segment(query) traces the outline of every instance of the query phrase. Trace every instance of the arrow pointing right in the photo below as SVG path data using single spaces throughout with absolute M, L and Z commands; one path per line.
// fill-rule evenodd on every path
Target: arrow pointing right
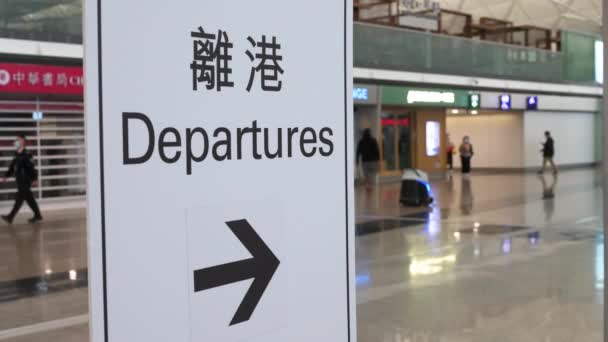
M 226 222 L 226 224 L 251 254 L 252 258 L 194 271 L 194 291 L 198 292 L 250 279 L 254 279 L 251 285 L 238 308 L 230 324 L 232 326 L 249 320 L 270 282 L 280 263 L 278 259 L 256 232 L 246 219 L 239 220 Z

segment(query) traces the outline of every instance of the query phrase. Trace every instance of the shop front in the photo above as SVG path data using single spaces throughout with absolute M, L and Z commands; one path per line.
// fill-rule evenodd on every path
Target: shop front
M 444 172 L 447 158 L 445 153 L 447 140 L 446 121 L 446 111 L 451 110 L 465 109 L 469 107 L 470 95 L 468 91 L 462 90 L 419 88 L 392 86 L 384 86 L 381 90 L 382 105 L 380 115 L 379 141 L 381 148 L 381 175 L 386 176 L 397 176 L 406 168 L 416 168 L 431 173 Z
M 8 167 L 14 155 L 13 143 L 16 136 L 22 134 L 27 137 L 28 151 L 33 154 L 39 174 L 38 186 L 33 188 L 35 196 L 43 202 L 62 201 L 71 201 L 78 202 L 84 200 L 86 183 L 85 174 L 85 150 L 83 88 L 83 71 L 82 66 L 33 63 L 6 63 L 0 63 L 0 172 L 4 172 Z M 0 207 L 11 205 L 15 190 L 13 183 L 1 183 L 0 188 Z

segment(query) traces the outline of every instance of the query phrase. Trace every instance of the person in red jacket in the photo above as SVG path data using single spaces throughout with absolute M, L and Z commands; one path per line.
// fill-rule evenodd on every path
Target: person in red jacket
M 446 151 L 447 157 L 447 162 L 449 172 L 453 171 L 453 157 L 456 152 L 456 148 L 455 144 L 451 141 L 450 135 L 448 135 L 447 140 L 447 147 Z

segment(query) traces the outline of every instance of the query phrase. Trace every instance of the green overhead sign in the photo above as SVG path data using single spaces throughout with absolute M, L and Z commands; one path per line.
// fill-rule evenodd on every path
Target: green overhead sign
M 413 88 L 394 86 L 384 86 L 382 89 L 382 105 L 397 105 L 431 107 L 469 108 L 470 103 L 469 92 L 465 90 L 444 89 L 426 88 Z

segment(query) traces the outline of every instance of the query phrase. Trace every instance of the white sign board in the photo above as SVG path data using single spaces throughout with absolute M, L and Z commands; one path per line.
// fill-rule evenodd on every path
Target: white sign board
M 436 121 L 426 121 L 426 155 L 429 157 L 434 157 L 439 155 L 441 148 L 440 127 L 440 123 Z
M 352 127 L 352 1 L 309 0 L 304 7 L 292 1 L 274 0 L 248 1 L 184 0 L 164 2 L 155 1 L 85 0 L 86 102 L 89 196 L 89 268 L 91 303 L 91 333 L 93 342 L 164 341 L 263 341 L 268 342 L 355 341 L 353 184 Z
M 408 91 L 406 96 L 408 104 L 423 103 L 442 103 L 451 104 L 455 103 L 456 96 L 455 93 L 451 92 L 425 91 L 411 90 Z
M 603 41 L 596 41 L 595 44 L 595 81 L 600 84 L 604 84 L 604 45 Z

